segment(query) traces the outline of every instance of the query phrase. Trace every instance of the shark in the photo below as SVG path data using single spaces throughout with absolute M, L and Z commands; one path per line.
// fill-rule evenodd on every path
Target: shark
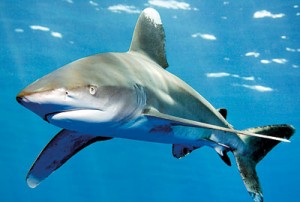
M 52 173 L 59 168 L 78 152 L 92 143 L 106 141 L 116 138 L 120 138 L 168 144 L 172 145 L 172 155 L 179 159 L 202 147 L 207 146 L 215 150 L 226 165 L 231 166 L 231 161 L 227 153 L 232 152 L 243 181 L 247 190 L 255 202 L 263 202 L 263 195 L 260 183 L 256 171 L 256 165 L 280 142 L 288 142 L 295 130 L 292 125 L 285 124 L 269 125 L 241 130 L 237 130 L 226 121 L 227 109 L 216 109 L 203 97 L 190 86 L 179 78 L 166 70 L 168 66 L 165 47 L 165 33 L 159 13 L 154 8 L 147 8 L 141 12 L 135 27 L 130 47 L 127 52 L 111 52 L 89 56 L 70 63 L 48 74 L 37 80 L 18 93 L 16 98 L 19 103 L 33 112 L 49 123 L 61 128 L 60 132 L 46 145 L 33 164 L 26 177 L 28 186 L 34 188 Z

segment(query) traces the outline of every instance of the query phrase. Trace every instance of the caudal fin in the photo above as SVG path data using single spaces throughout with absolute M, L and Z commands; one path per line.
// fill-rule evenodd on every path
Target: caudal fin
M 249 136 L 240 135 L 240 137 L 244 142 L 246 146 L 245 150 L 241 151 L 237 150 L 233 152 L 242 178 L 247 190 L 255 202 L 263 202 L 263 195 L 262 191 L 256 171 L 256 167 L 257 163 L 265 157 L 269 151 L 279 143 L 278 141 L 255 137 Z M 273 125 L 269 126 L 266 126 L 248 129 L 244 131 L 255 133 L 262 134 L 264 135 L 271 136 L 288 139 L 294 134 L 295 130 L 292 126 L 288 125 Z

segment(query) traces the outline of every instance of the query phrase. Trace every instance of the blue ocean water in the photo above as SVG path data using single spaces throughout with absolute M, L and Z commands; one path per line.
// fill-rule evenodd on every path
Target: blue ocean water
M 173 158 L 170 145 L 142 142 L 120 139 L 94 144 L 81 151 L 35 189 L 31 189 L 26 185 L 25 177 L 31 165 L 41 150 L 60 129 L 47 123 L 14 101 L 16 94 L 30 83 L 44 75 L 72 61 L 93 54 L 112 51 L 122 52 L 128 50 L 134 27 L 140 11 L 149 6 L 159 11 L 165 28 L 167 55 L 170 66 L 168 70 L 184 80 L 211 102 L 216 108 L 225 107 L 229 110 L 228 121 L 238 129 L 270 124 L 289 123 L 300 129 L 299 111 L 300 93 L 298 84 L 300 80 L 300 1 L 229 1 L 164 1 L 160 0 L 138 1 L 78 1 L 74 0 L 40 1 L 4 1 L 0 1 L 0 82 L 1 130 L 0 157 L 1 161 L 0 200 L 5 202 L 20 201 L 57 201 L 241 201 L 252 201 L 245 189 L 236 166 L 227 167 L 211 149 L 203 148 L 180 160 Z M 264 192 L 265 201 L 299 201 L 299 142 L 297 131 L 291 143 L 281 143 L 258 165 L 257 169 Z

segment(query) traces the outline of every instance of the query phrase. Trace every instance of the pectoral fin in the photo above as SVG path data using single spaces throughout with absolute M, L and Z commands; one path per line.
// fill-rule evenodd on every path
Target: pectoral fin
M 166 114 L 161 113 L 154 109 L 150 108 L 145 110 L 144 111 L 144 115 L 151 121 L 159 123 L 166 124 L 173 126 L 183 126 L 190 127 L 203 128 L 209 130 L 215 130 L 220 131 L 237 134 L 256 137 L 275 140 L 285 142 L 291 142 L 287 139 L 279 137 L 269 136 L 261 134 L 257 134 L 249 131 L 241 131 L 223 127 L 206 123 L 187 119 L 173 116 Z
M 64 129 L 57 134 L 48 144 L 43 150 L 38 157 L 31 168 L 26 177 L 27 183 L 29 187 L 34 188 L 39 185 L 39 183 L 47 177 L 53 172 L 61 166 L 69 159 L 79 151 L 89 145 L 97 141 L 101 141 L 111 139 L 110 137 L 106 137 L 94 136 L 86 134 L 83 134 L 67 130 Z

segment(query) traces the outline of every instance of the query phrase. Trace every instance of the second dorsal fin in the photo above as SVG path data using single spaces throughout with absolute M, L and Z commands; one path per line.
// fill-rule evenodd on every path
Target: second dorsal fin
M 223 108 L 218 109 L 219 112 L 223 117 L 225 120 L 227 117 L 227 109 Z
M 133 51 L 141 53 L 148 56 L 154 61 L 164 68 L 169 67 L 166 59 L 165 46 L 165 34 L 160 17 L 159 13 L 155 9 L 151 8 L 147 8 L 143 10 L 138 19 L 134 32 L 131 44 L 129 51 Z

